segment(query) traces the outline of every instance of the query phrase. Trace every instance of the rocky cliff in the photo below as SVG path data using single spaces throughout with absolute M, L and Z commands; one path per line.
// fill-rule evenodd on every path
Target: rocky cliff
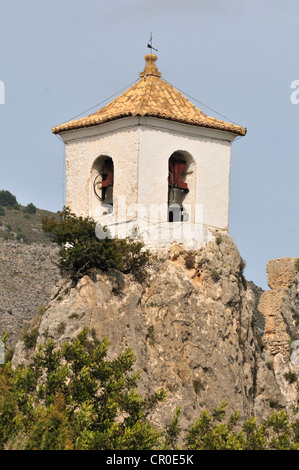
M 265 334 L 266 343 L 262 336 L 263 318 L 256 308 L 261 292 L 245 280 L 243 273 L 244 264 L 234 243 L 228 234 L 218 234 L 214 240 L 200 250 L 190 252 L 177 245 L 168 250 L 157 252 L 148 266 L 146 281 L 139 282 L 131 276 L 115 272 L 105 273 L 96 271 L 82 278 L 76 285 L 68 278 L 61 278 L 54 289 L 47 309 L 33 325 L 37 333 L 37 344 L 50 337 L 61 343 L 76 336 L 85 324 L 101 338 L 107 336 L 111 343 L 110 354 L 115 356 L 128 346 L 136 353 L 136 368 L 141 370 L 140 391 L 146 393 L 162 387 L 167 391 L 168 399 L 159 408 L 153 419 L 157 425 L 169 422 L 175 409 L 178 405 L 182 411 L 181 426 L 186 429 L 204 407 L 210 409 L 220 404 L 223 400 L 228 401 L 228 411 L 240 410 L 242 416 L 246 417 L 253 414 L 261 418 L 267 416 L 273 409 L 286 408 L 292 413 L 297 403 L 298 394 L 297 379 L 292 383 L 283 376 L 290 370 L 290 351 L 282 357 L 280 349 L 274 356 L 268 338 L 270 329 L 269 318 L 266 314 Z M 283 333 L 284 346 L 295 323 L 298 310 L 298 276 L 295 284 L 279 294 L 274 314 L 286 319 L 289 311 L 293 312 Z M 16 365 L 29 360 L 33 351 L 20 340 L 16 347 L 13 363 Z M 259 310 L 265 313 L 265 296 L 270 294 L 262 293 Z M 280 300 L 284 307 L 280 311 Z
M 280 258 L 269 262 L 267 266 L 268 282 L 270 289 L 264 292 L 261 296 L 258 307 L 265 320 L 265 329 L 263 341 L 270 356 L 274 374 L 286 404 L 286 407 L 291 413 L 294 409 L 297 413 L 298 403 L 298 384 L 299 370 L 297 354 L 298 345 L 294 341 L 299 339 L 298 331 L 299 305 L 299 275 L 296 268 L 296 259 L 292 258 Z

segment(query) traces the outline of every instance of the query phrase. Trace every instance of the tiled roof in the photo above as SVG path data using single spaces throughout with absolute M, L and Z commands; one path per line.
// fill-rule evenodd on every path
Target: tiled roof
M 226 131 L 244 136 L 247 131 L 243 127 L 229 123 L 210 117 L 206 115 L 170 84 L 162 79 L 161 75 L 156 66 L 157 55 L 148 53 L 145 57 L 146 63 L 144 71 L 140 73 L 140 80 L 114 100 L 96 112 L 88 116 L 62 124 L 56 127 L 52 128 L 52 133 L 57 134 L 66 131 L 100 125 L 101 124 L 121 118 L 132 116 L 141 116 L 154 117 L 198 126 Z

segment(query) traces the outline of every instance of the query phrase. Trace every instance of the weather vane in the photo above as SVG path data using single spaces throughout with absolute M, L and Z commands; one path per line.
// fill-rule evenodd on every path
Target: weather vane
M 152 45 L 153 37 L 151 32 L 151 34 L 150 39 L 148 45 L 147 43 L 147 47 L 151 49 L 151 54 L 153 49 L 154 50 L 157 52 L 158 52 L 158 49 L 155 49 Z

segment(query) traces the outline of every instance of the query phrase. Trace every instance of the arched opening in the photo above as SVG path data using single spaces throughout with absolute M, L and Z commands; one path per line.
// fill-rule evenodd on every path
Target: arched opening
M 169 159 L 168 170 L 168 222 L 183 222 L 191 219 L 191 213 L 190 206 L 188 212 L 186 209 L 186 203 L 191 204 L 195 202 L 195 164 L 193 158 L 188 152 L 182 151 L 175 151 Z
M 113 212 L 113 197 L 114 175 L 114 166 L 112 158 L 104 155 L 97 158 L 94 163 L 91 171 L 92 197 L 92 216 L 100 216 L 110 214 Z

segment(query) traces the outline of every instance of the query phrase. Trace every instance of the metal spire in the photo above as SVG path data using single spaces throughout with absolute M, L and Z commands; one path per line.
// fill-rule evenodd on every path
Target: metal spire
M 153 39 L 152 32 L 150 38 L 148 45 L 147 43 L 147 47 L 151 49 L 151 54 L 153 50 L 157 52 L 158 52 L 158 49 L 154 48 L 152 45 L 152 43 Z

